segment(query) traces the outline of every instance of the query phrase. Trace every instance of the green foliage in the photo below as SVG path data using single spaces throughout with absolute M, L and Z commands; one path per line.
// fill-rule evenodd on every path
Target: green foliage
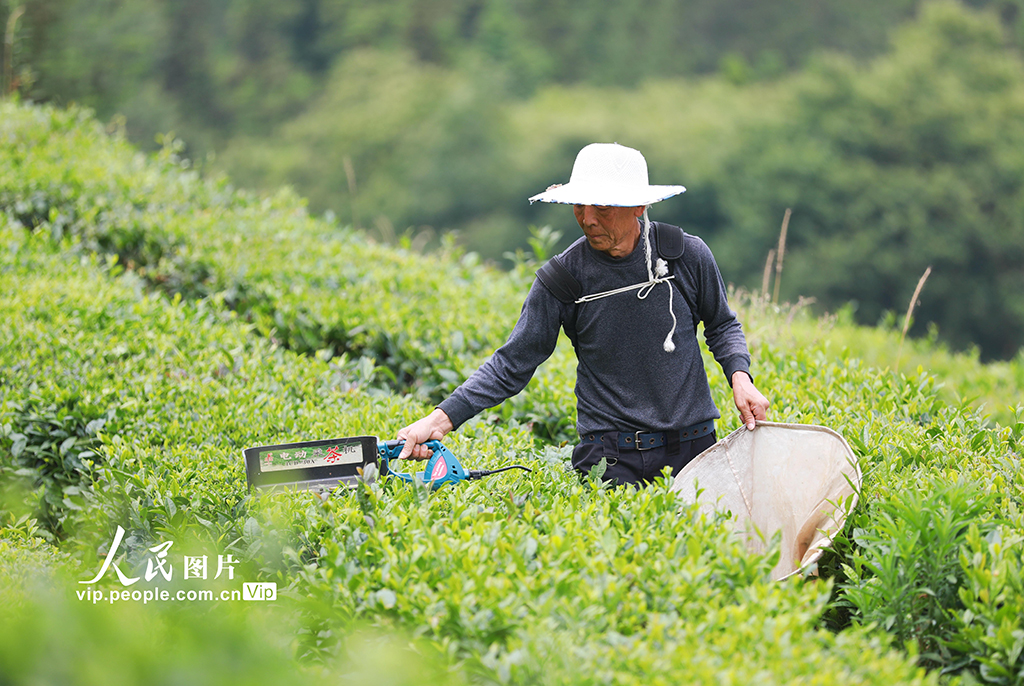
M 969 525 L 977 533 L 977 520 L 982 520 L 981 531 L 993 527 L 983 519 L 991 508 L 991 499 L 984 498 L 971 487 L 926 482 L 916 491 L 907 492 L 902 499 L 880 502 L 870 514 L 871 528 L 867 530 L 854 529 L 852 534 L 858 548 L 845 568 L 847 580 L 841 590 L 843 601 L 854 607 L 860 621 L 877 623 L 901 641 L 916 640 L 923 651 L 921 658 L 926 664 L 945 665 L 952 659 L 947 645 L 956 628 L 949 615 L 960 609 L 959 589 L 964 585 L 964 572 L 960 564 L 960 551 L 967 539 Z
M 32 515 L 43 524 L 45 532 L 61 533 L 61 524 L 68 510 L 82 509 L 82 498 L 92 495 L 81 487 L 91 483 L 101 441 L 99 435 L 108 421 L 116 417 L 116 408 L 98 416 L 96 409 L 73 405 L 32 407 L 31 401 L 25 405 L 12 402 L 4 404 L 4 419 L 10 420 L 2 425 L 1 449 L 9 453 L 11 460 L 9 465 L 0 466 L 0 476 L 6 477 L 9 470 L 14 478 L 8 488 L 18 488 L 23 480 L 25 490 L 40 489 L 38 504 Z
M 875 327 L 859 326 L 854 323 L 852 307 L 846 306 L 834 314 L 814 318 L 806 306 L 767 306 L 756 297 L 746 297 L 741 290 L 738 295 L 747 336 L 756 346 L 759 341 L 766 338 L 781 346 L 822 348 L 831 354 L 855 357 L 874 368 L 913 370 L 919 375 L 925 371 L 942 381 L 937 389 L 940 398 L 952 405 L 970 404 L 982 409 L 992 420 L 1011 427 L 1019 420 L 1015 407 L 1020 388 L 1024 387 L 1024 357 L 1018 355 L 1014 360 L 982 363 L 977 348 L 961 353 L 955 353 L 937 339 L 937 329 L 932 327 L 926 339 L 907 339 L 900 349 L 900 333 L 895 324 L 895 315 Z M 785 326 L 778 326 L 778 317 L 785 317 Z
M 383 636 L 369 628 L 352 629 L 346 651 L 328 665 L 312 667 L 295 663 L 291 648 L 292 613 L 284 602 L 271 607 L 252 608 L 251 604 L 229 605 L 116 603 L 79 601 L 74 591 L 77 582 L 67 574 L 62 561 L 39 545 L 0 538 L 0 608 L 5 620 L 0 626 L 0 670 L 5 684 L 56 683 L 79 685 L 120 684 L 205 684 L 328 683 L 379 684 L 381 680 L 398 685 L 421 683 L 454 684 L 463 682 L 438 668 L 438 663 L 414 649 L 412 640 L 401 640 L 397 635 Z
M 1024 595 L 1024 543 L 1019 524 L 1012 527 L 1003 526 L 984 535 L 978 527 L 972 526 L 967 535 L 967 541 L 961 550 L 961 566 L 966 574 L 966 583 L 959 591 L 965 609 L 955 617 L 957 632 L 952 645 L 978 663 L 981 675 L 988 682 L 1002 684 L 1024 684 L 1024 606 L 1020 600 Z
M 301 188 L 315 208 L 333 210 L 342 220 L 394 241 L 397 233 L 431 231 L 460 225 L 492 212 L 507 196 L 507 184 L 517 184 L 504 158 L 503 129 L 498 104 L 501 99 L 492 76 L 484 72 L 455 73 L 417 62 L 407 53 L 365 50 L 352 53 L 335 65 L 327 79 L 324 93 L 303 115 L 287 123 L 272 140 L 239 139 L 220 154 L 218 164 L 233 171 L 233 176 L 242 183 L 275 187 L 285 183 Z
M 141 161 L 119 141 L 110 146 L 95 125 L 75 126 L 82 113 L 7 109 L 3 125 L 10 133 L 0 171 L 0 207 L 8 208 L 22 225 L 45 231 L 55 238 L 73 234 L 83 250 L 106 253 L 162 291 L 191 298 L 209 296 L 227 303 L 264 335 L 289 348 L 308 354 L 320 351 L 346 369 L 365 369 L 362 357 L 374 360 L 375 368 L 358 373 L 384 387 L 412 389 L 436 401 L 458 384 L 484 353 L 507 334 L 516 305 L 507 285 L 484 277 L 488 272 L 470 255 L 463 257 L 448 242 L 444 269 L 416 254 L 383 249 L 351 230 L 312 220 L 295 197 L 285 192 L 263 202 L 231 191 L 224 180 L 205 183 L 176 156 L 173 144 L 163 150 L 157 163 L 140 170 Z M 428 302 L 415 297 L 426 281 L 439 298 Z M 50 135 L 74 126 L 71 137 Z M 468 306 L 454 309 L 446 303 L 459 301 Z M 141 186 L 133 177 L 142 173 Z
M 751 286 L 759 281 L 765 255 L 778 238 L 766 219 L 794 210 L 787 241 L 783 293 L 811 295 L 830 310 L 854 300 L 858 322 L 875 325 L 886 311 L 904 312 L 918 279 L 928 265 L 934 269 L 914 314 L 920 331 L 929 321 L 938 324 L 939 337 L 960 350 L 976 343 L 985 359 L 1014 357 L 1024 340 L 1024 316 L 1019 307 L 1024 207 L 1024 158 L 1017 153 L 1024 148 L 1024 65 L 1016 53 L 1005 51 L 999 25 L 994 18 L 970 13 L 952 2 L 925 6 L 920 21 L 899 31 L 891 53 L 865 67 L 837 58 L 823 61 L 794 83 L 794 95 L 784 117 L 750 128 L 720 172 L 720 205 L 726 218 L 712 241 L 724 269 L 747 276 L 740 281 Z
M 752 64 L 751 73 L 768 77 L 800 64 L 817 49 L 836 48 L 862 55 L 882 49 L 887 28 L 910 15 L 915 2 L 864 2 L 854 11 L 838 0 L 814 3 L 798 0 L 767 6 L 705 0 L 665 0 L 655 3 L 578 3 L 525 0 L 432 0 L 428 2 L 381 0 L 372 4 L 315 0 L 181 2 L 168 8 L 152 0 L 70 0 L 29 4 L 16 36 L 15 68 L 23 94 L 37 101 L 79 102 L 97 109 L 104 121 L 118 112 L 126 115 L 136 141 L 150 146 L 154 135 L 171 129 L 186 133 L 189 141 L 204 153 L 219 140 L 237 135 L 265 134 L 300 111 L 322 85 L 321 79 L 330 68 L 364 48 L 409 52 L 419 62 L 454 70 L 481 67 L 506 82 L 510 94 L 521 96 L 544 84 L 586 82 L 631 85 L 639 73 L 649 78 L 715 71 L 726 57 Z M 0 22 L 5 22 L 9 7 L 0 5 Z

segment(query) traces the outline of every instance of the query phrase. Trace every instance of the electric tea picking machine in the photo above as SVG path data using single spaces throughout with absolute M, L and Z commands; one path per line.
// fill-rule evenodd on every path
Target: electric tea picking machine
M 250 488 L 256 487 L 262 489 L 285 488 L 323 492 L 332 490 L 341 485 L 354 487 L 362 471 L 372 464 L 382 476 L 398 478 L 403 481 L 429 483 L 433 491 L 446 484 L 478 479 L 496 473 L 513 469 L 532 470 L 522 465 L 513 465 L 491 470 L 467 470 L 450 450 L 439 441 L 433 440 L 425 443 L 434 453 L 426 462 L 422 472 L 411 473 L 399 471 L 391 466 L 400 454 L 404 441 L 379 441 L 374 435 L 342 438 L 253 447 L 244 450 L 247 480 Z

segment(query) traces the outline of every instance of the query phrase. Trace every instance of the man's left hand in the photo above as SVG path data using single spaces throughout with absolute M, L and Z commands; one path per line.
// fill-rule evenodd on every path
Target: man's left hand
M 748 430 L 754 430 L 757 420 L 766 420 L 766 413 L 770 404 L 766 397 L 757 390 L 748 374 L 742 371 L 737 371 L 732 376 L 732 385 L 735 405 L 739 411 L 741 418 Z

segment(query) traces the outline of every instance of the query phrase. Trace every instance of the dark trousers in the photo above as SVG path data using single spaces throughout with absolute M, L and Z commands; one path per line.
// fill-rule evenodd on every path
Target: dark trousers
M 646 450 L 631 448 L 620 448 L 618 444 L 618 432 L 605 432 L 600 443 L 579 443 L 572 453 L 572 465 L 584 478 L 603 457 L 607 460 L 607 467 L 602 480 L 619 485 L 631 484 L 639 486 L 647 485 L 660 476 L 665 467 L 670 467 L 672 476 L 676 475 L 685 465 L 716 442 L 716 434 L 713 432 L 689 441 L 682 441 Z

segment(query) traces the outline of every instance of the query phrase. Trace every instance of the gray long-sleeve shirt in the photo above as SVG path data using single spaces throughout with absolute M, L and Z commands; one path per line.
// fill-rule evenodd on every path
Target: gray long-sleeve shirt
M 521 315 L 506 343 L 439 406 L 457 427 L 476 414 L 522 391 L 539 365 L 554 351 L 562 322 L 571 321 L 575 307 L 577 370 L 577 428 L 580 434 L 608 431 L 660 431 L 678 429 L 721 416 L 711 397 L 689 303 L 693 303 L 698 319 L 704 322 L 706 342 L 729 381 L 735 371 L 749 372 L 750 359 L 741 325 L 728 305 L 725 286 L 711 251 L 701 239 L 686 234 L 684 256 L 669 263 L 674 280 L 656 285 L 643 300 L 635 290 L 580 304 L 562 304 L 539 280 L 535 280 L 521 310 Z M 585 296 L 648 281 L 644 239 L 629 256 L 616 259 L 592 248 L 582 237 L 562 253 L 562 262 L 578 280 Z M 673 289 L 671 305 L 678 323 L 673 339 L 676 350 L 667 353 L 662 345 L 673 324 L 669 309 L 669 289 Z

